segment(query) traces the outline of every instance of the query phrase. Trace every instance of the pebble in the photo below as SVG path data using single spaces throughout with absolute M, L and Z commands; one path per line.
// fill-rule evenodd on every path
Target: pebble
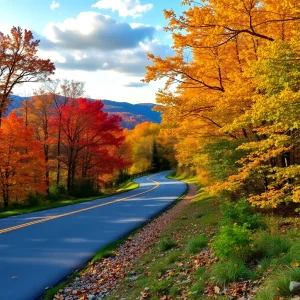
M 289 285 L 289 290 L 290 290 L 292 294 L 299 294 L 300 292 L 300 282 L 292 281 L 291 281 Z
M 88 298 L 88 300 L 97 300 L 97 297 L 94 295 L 89 295 Z
M 130 278 L 131 281 L 136 281 L 138 278 L 138 276 L 133 276 L 131 277 Z

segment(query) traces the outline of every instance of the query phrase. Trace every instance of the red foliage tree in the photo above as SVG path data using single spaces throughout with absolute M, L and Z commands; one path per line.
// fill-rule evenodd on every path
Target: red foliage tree
M 67 187 L 69 191 L 74 188 L 75 179 L 81 178 L 95 180 L 102 174 L 112 173 L 116 169 L 122 169 L 127 165 L 126 161 L 120 157 L 115 150 L 119 148 L 123 142 L 124 138 L 120 124 L 121 118 L 115 115 L 110 116 L 102 110 L 104 105 L 101 101 L 91 101 L 81 98 L 76 100 L 72 100 L 67 104 L 60 108 L 61 114 L 59 118 L 54 116 L 52 122 L 54 128 L 60 126 L 61 130 L 62 154 L 62 160 L 67 169 Z

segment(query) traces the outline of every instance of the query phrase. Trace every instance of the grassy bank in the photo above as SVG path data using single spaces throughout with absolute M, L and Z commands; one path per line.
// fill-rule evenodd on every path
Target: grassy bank
M 34 206 L 27 206 L 15 208 L 1 209 L 0 212 L 0 219 L 2 218 L 19 215 L 34 212 L 40 211 L 48 209 L 60 207 L 74 204 L 86 202 L 91 201 L 97 199 L 105 198 L 110 196 L 123 193 L 132 190 L 136 189 L 139 185 L 129 180 L 120 185 L 116 190 L 105 193 L 99 196 L 87 198 L 73 199 L 60 200 L 51 202 L 50 201 L 46 201 L 38 205 Z
M 108 298 L 109 300 L 124 298 L 128 300 L 145 297 L 141 299 L 206 299 L 211 298 L 224 299 L 242 297 L 264 300 L 283 299 L 291 299 L 292 295 L 289 289 L 290 281 L 300 281 L 300 227 L 299 218 L 296 214 L 285 218 L 272 213 L 256 214 L 251 211 L 245 202 L 235 203 L 225 207 L 215 198 L 209 196 L 198 184 L 199 189 L 196 198 L 172 222 L 170 226 L 161 234 L 159 242 L 148 250 L 135 264 L 132 272 L 137 275 L 134 281 L 129 275 Z M 197 182 L 197 178 L 189 178 L 189 182 Z M 185 176 L 175 178 L 188 180 Z
M 210 239 L 218 228 L 218 220 L 220 216 L 220 212 L 218 204 L 215 199 L 202 192 L 199 185 L 199 190 L 197 195 L 194 199 L 172 222 L 170 226 L 166 229 L 160 237 L 160 241 L 154 246 L 139 260 L 135 263 L 134 270 L 138 277 L 134 282 L 128 278 L 121 285 L 108 299 L 116 299 L 121 296 L 127 299 L 136 299 L 149 288 L 149 293 L 148 298 L 145 294 L 145 299 L 159 299 L 164 296 L 168 296 L 174 299 L 179 296 L 184 297 L 188 297 L 195 296 L 195 299 L 199 299 L 198 297 L 204 287 L 204 282 L 201 281 L 203 269 L 197 267 L 200 260 L 196 255 L 206 248 Z M 197 178 L 185 178 L 182 176 L 175 179 L 184 179 L 191 183 L 197 182 Z

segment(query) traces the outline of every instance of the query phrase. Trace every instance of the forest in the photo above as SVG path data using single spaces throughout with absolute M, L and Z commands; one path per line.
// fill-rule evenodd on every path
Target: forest
M 226 192 L 232 200 L 245 197 L 254 205 L 263 208 L 274 208 L 283 204 L 296 205 L 299 201 L 300 158 L 299 147 L 299 91 L 300 51 L 299 14 L 300 7 L 298 1 L 256 1 L 252 0 L 216 1 L 211 0 L 207 2 L 182 1 L 190 7 L 179 17 L 172 10 L 164 12 L 170 24 L 164 29 L 172 34 L 175 55 L 164 59 L 152 54 L 147 55 L 154 65 L 147 67 L 146 83 L 163 78 L 167 80 L 165 87 L 158 91 L 157 96 L 158 109 L 163 113 L 163 130 L 175 139 L 174 144 L 178 166 L 194 170 L 212 193 Z M 177 90 L 171 91 L 175 84 Z

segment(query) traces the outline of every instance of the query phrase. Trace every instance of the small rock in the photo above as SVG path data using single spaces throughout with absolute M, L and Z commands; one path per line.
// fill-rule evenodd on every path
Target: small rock
M 289 285 L 289 290 L 290 290 L 292 294 L 299 294 L 300 292 L 300 282 L 292 281 L 291 281 Z
M 138 276 L 133 276 L 131 277 L 130 278 L 131 281 L 136 281 L 138 278 Z
M 150 290 L 150 288 L 149 287 L 145 287 L 144 290 L 145 292 L 149 292 Z
M 134 271 L 130 271 L 129 274 L 131 276 L 135 276 L 136 274 L 136 272 Z
M 94 295 L 89 295 L 88 298 L 88 300 L 97 300 L 97 297 Z

